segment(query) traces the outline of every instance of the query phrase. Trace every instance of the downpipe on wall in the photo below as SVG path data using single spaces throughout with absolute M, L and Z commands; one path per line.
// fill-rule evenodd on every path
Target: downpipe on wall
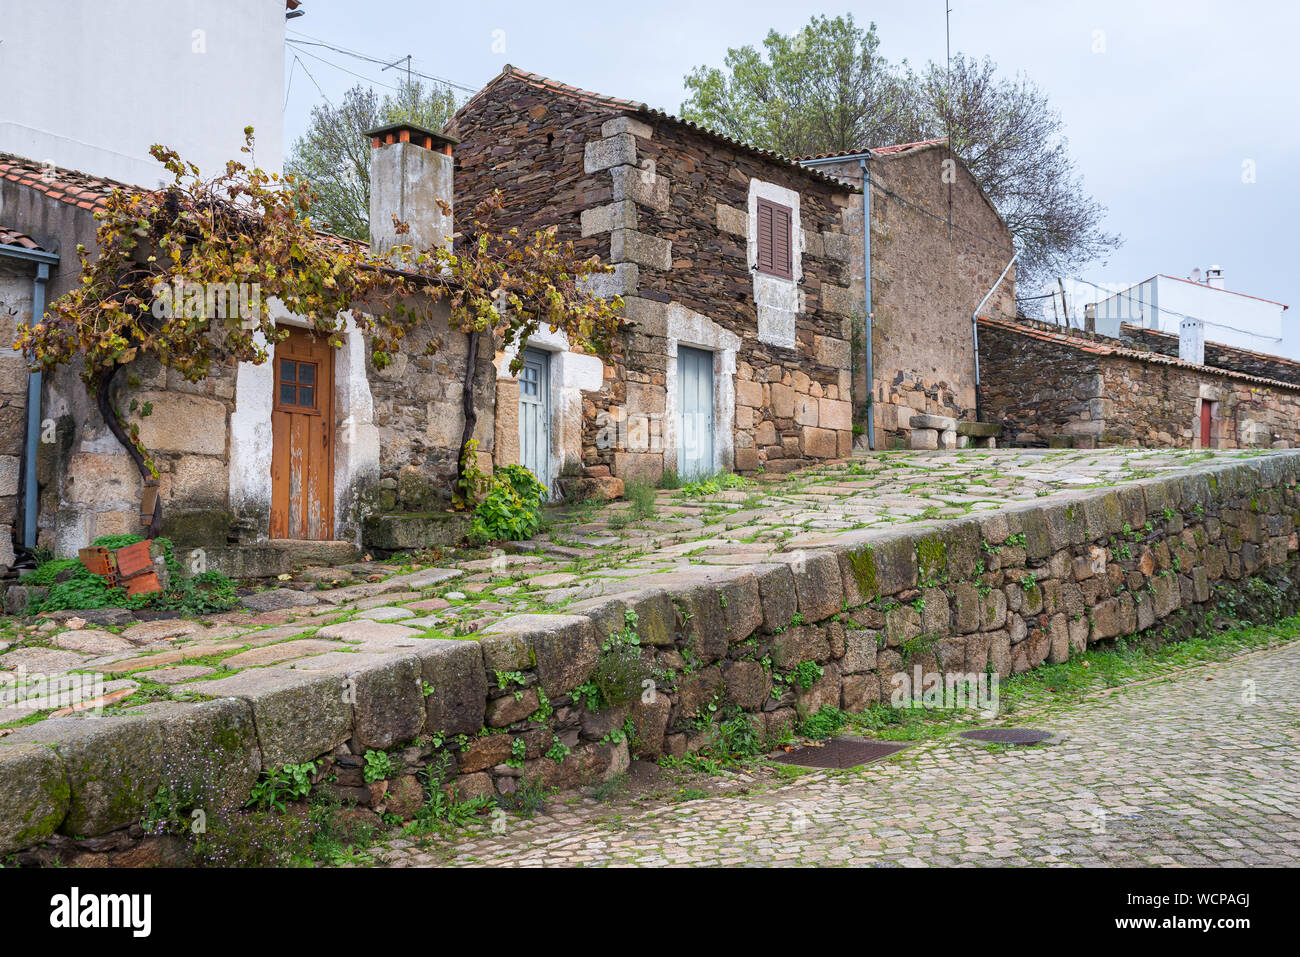
M 976 421 L 983 421 L 981 395 L 981 384 L 979 350 L 978 317 L 983 308 L 1005 279 L 1018 257 L 1018 250 L 1013 255 L 996 282 L 989 290 L 972 313 L 971 319 L 972 323 L 975 375 L 975 401 Z

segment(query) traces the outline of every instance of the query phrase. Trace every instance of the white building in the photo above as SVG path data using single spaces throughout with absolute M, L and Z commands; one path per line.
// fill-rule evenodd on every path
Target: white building
M 0 150 L 56 166 L 143 186 L 157 186 L 165 172 L 147 153 L 154 142 L 173 148 L 207 174 L 217 173 L 227 160 L 242 158 L 243 128 L 250 125 L 256 130 L 256 164 L 268 171 L 281 172 L 284 158 L 284 47 L 286 14 L 300 4 L 295 0 L 0 0 L 0 66 L 10 83 L 10 93 L 0 99 Z
M 1224 271 L 1219 266 L 1210 266 L 1202 279 L 1201 270 L 1194 270 L 1192 277 L 1187 279 L 1160 274 L 1096 302 L 1096 332 L 1118 337 L 1122 322 L 1178 335 L 1183 319 L 1193 318 L 1203 320 L 1205 338 L 1210 341 L 1264 353 L 1300 359 L 1300 344 L 1283 319 L 1288 305 L 1224 288 Z

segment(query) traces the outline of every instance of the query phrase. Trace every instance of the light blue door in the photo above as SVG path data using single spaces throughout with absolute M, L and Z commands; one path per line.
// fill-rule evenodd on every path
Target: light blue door
M 713 353 L 679 346 L 677 355 L 679 428 L 678 433 L 678 474 L 687 481 L 713 473 L 714 466 Z
M 526 349 L 523 354 L 524 363 L 518 379 L 519 395 L 520 464 L 531 471 L 541 482 L 550 487 L 550 453 L 549 354 L 533 349 Z

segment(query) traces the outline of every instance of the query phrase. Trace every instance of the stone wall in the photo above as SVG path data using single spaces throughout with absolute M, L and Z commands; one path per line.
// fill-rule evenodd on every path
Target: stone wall
M 555 227 L 562 238 L 614 265 L 615 273 L 594 283 L 600 293 L 625 296 L 630 323 L 606 365 L 600 388 L 581 391 L 581 434 L 563 456 L 565 467 L 597 481 L 610 476 L 656 481 L 675 464 L 676 353 L 678 342 L 715 353 L 715 465 L 721 469 L 785 471 L 807 461 L 845 456 L 852 448 L 850 319 L 854 304 L 850 282 L 848 225 L 855 204 L 850 191 L 817 174 L 606 99 L 563 90 L 540 78 L 506 72 L 457 115 L 460 216 L 494 188 L 504 189 L 512 222 L 530 229 Z M 789 282 L 790 303 L 770 304 L 750 269 L 750 200 L 755 181 L 798 196 L 800 283 Z M 791 310 L 788 347 L 759 333 L 766 306 Z
M 914 414 L 929 414 L 969 421 L 975 420 L 973 311 L 994 284 L 1012 256 L 1011 234 L 962 162 L 947 166 L 948 151 L 941 144 L 874 155 L 869 162 L 871 181 L 871 247 L 874 381 L 872 390 L 877 448 L 905 445 Z M 984 309 L 986 313 L 1014 317 L 1014 268 Z M 861 186 L 862 174 L 858 159 L 818 167 Z M 863 276 L 861 240 L 857 240 L 852 265 L 859 285 Z M 856 361 L 856 395 L 865 396 L 865 365 Z M 860 317 L 854 331 L 855 354 L 865 348 Z
M 571 605 L 564 614 L 512 617 L 467 640 L 384 638 L 383 623 L 370 622 L 366 652 L 311 659 L 306 669 L 251 669 L 208 685 L 209 702 L 148 705 L 112 717 L 48 719 L 0 739 L 0 776 L 21 786 L 0 791 L 0 855 L 53 839 L 66 851 L 123 847 L 169 768 L 174 782 L 200 754 L 208 772 L 216 768 L 238 807 L 260 771 L 319 758 L 315 782 L 372 809 L 409 817 L 421 800 L 415 773 L 431 765 L 448 790 L 462 797 L 513 793 L 526 780 L 562 787 L 609 778 L 626 767 L 631 757 L 681 756 L 706 745 L 715 716 L 744 714 L 768 740 L 780 740 L 803 718 L 826 706 L 855 712 L 890 697 L 898 673 L 1005 676 L 1069 658 L 1119 637 L 1164 641 L 1192 636 L 1220 613 L 1221 602 L 1273 615 L 1294 611 L 1300 598 L 1296 519 L 1300 512 L 1300 453 L 1280 453 L 1084 493 L 1062 493 L 969 519 L 845 533 L 817 550 L 781 555 L 779 562 L 743 567 L 706 566 L 629 581 L 627 592 Z M 633 621 L 652 680 L 625 705 L 592 711 L 582 703 L 582 687 L 599 667 L 604 639 Z M 396 771 L 384 782 L 363 781 L 364 753 L 371 748 L 391 751 Z M 806 686 L 781 680 L 807 661 L 816 663 L 821 675 Z
M 1180 361 L 1174 358 L 1127 349 L 1112 338 L 1025 320 L 1015 323 L 980 321 L 984 417 L 1003 426 L 1006 440 L 1023 445 L 1201 447 L 1200 419 L 1202 403 L 1212 403 L 1211 447 L 1217 448 L 1286 448 L 1300 444 L 1300 385 Z

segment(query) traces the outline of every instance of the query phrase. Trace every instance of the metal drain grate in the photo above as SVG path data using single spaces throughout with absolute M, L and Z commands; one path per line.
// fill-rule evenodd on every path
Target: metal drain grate
M 960 736 L 965 738 L 989 742 L 1011 744 L 1024 744 L 1035 743 L 1047 740 L 1053 737 L 1052 733 L 1029 729 L 1002 728 L 1000 729 L 984 729 L 961 732 Z
M 805 767 L 835 769 L 853 768 L 888 756 L 905 749 L 909 745 L 886 742 L 847 738 L 833 738 L 820 747 L 804 746 L 775 758 L 777 762 Z

